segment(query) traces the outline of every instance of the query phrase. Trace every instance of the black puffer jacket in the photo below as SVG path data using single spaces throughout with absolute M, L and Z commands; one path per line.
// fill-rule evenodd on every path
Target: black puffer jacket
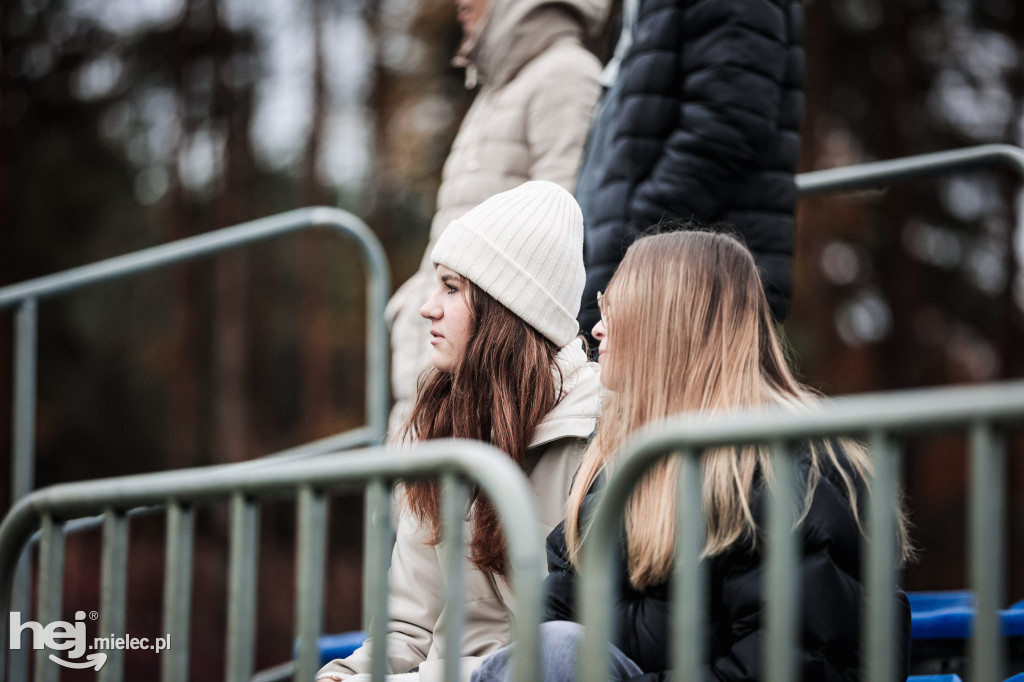
M 797 581 L 801 590 L 801 629 L 797 661 L 803 681 L 859 680 L 860 623 L 863 588 L 861 581 L 861 535 L 850 511 L 842 481 L 834 470 L 826 469 L 802 527 L 803 549 Z M 760 539 L 756 550 L 741 546 L 709 560 L 708 614 L 704 628 L 709 643 L 702 681 L 752 681 L 765 679 L 762 658 L 765 635 L 762 622 L 764 569 L 761 553 L 765 543 Z M 617 638 L 615 644 L 645 672 L 638 680 L 663 680 L 668 678 L 669 626 L 668 585 L 662 584 L 640 591 L 632 587 L 623 569 L 619 581 L 620 598 L 613 608 Z M 547 538 L 549 575 L 545 582 L 546 604 L 545 620 L 579 620 L 574 601 L 577 573 L 568 561 L 563 522 Z M 898 592 L 898 659 L 903 663 L 899 680 L 906 679 L 910 636 L 910 612 L 905 593 Z M 752 501 L 757 525 L 761 529 L 766 496 L 758 489 Z M 584 524 L 594 511 L 598 496 L 591 490 L 580 513 Z M 809 456 L 800 461 L 805 481 L 809 465 Z M 619 565 L 624 566 L 624 545 Z
M 626 248 L 638 234 L 669 217 L 704 222 L 727 221 L 736 227 L 755 257 L 773 314 L 779 321 L 786 315 L 792 290 L 793 217 L 796 195 L 794 176 L 799 150 L 799 129 L 803 108 L 804 55 L 802 46 L 803 14 L 800 0 L 641 0 L 632 45 L 624 57 L 618 78 L 623 84 L 609 93 L 618 93 L 610 147 L 602 154 L 594 190 L 578 197 L 584 210 L 587 282 L 579 318 L 582 330 L 588 333 L 599 318 L 595 294 L 606 287 Z M 580 176 L 594 171 L 586 167 L 589 151 Z

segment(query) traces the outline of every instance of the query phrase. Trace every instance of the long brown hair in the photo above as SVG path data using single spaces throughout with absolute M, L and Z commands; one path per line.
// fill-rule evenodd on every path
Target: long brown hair
M 647 424 L 680 412 L 706 413 L 760 405 L 782 405 L 795 410 L 812 409 L 817 397 L 795 380 L 778 339 L 752 254 L 733 236 L 716 231 L 685 230 L 643 237 L 631 246 L 605 292 L 603 316 L 608 333 L 608 357 L 615 372 L 602 371 L 617 382 L 605 396 L 599 427 L 569 494 L 566 533 L 571 560 L 578 563 L 581 541 L 578 515 L 583 500 L 602 468 L 613 466 L 612 456 L 635 431 Z M 706 535 L 703 556 L 719 555 L 738 542 L 757 542 L 751 500 L 757 479 L 772 483 L 772 468 L 766 447 L 710 449 L 702 455 L 702 494 Z M 667 458 L 650 469 L 637 486 L 625 510 L 630 580 L 638 588 L 667 581 L 672 565 L 678 458 Z M 871 481 L 872 463 L 864 447 L 853 440 L 809 444 L 811 467 L 805 491 L 804 515 L 809 508 L 815 488 L 822 475 L 822 459 L 827 459 L 843 482 L 853 516 L 859 525 L 858 484 Z M 901 557 L 911 555 L 905 516 L 900 512 L 898 526 Z
M 416 401 L 402 435 L 410 441 L 454 437 L 478 440 L 491 444 L 507 453 L 527 474 L 536 462 L 530 460 L 528 445 L 535 429 L 560 399 L 562 387 L 555 359 L 558 350 L 553 343 L 469 280 L 463 279 L 463 292 L 471 309 L 473 330 L 454 372 L 441 372 L 431 368 L 421 378 Z M 505 542 L 496 511 L 484 497 L 475 494 L 472 532 L 469 543 L 471 561 L 480 570 L 506 576 L 508 571 Z M 437 482 L 410 483 L 406 489 L 406 503 L 418 520 L 430 530 L 429 543 L 440 543 L 440 494 Z

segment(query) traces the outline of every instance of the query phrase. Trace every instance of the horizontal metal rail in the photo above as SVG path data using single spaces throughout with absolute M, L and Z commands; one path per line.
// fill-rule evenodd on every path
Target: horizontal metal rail
M 361 427 L 299 446 L 251 460 L 223 465 L 215 465 L 206 469 L 227 468 L 236 471 L 271 464 L 299 461 L 308 458 L 355 448 L 370 446 L 380 443 L 380 436 L 368 427 Z M 97 529 L 103 525 L 104 515 L 75 519 L 64 524 L 63 531 L 65 535 Z M 163 505 L 133 508 L 125 513 L 130 518 L 166 511 Z M 38 542 L 40 534 L 38 530 L 30 539 L 30 545 Z
M 1024 179 L 1024 148 L 1005 144 L 988 144 L 967 148 L 912 156 L 802 173 L 795 176 L 799 195 L 810 195 L 847 192 L 875 189 L 900 182 L 933 178 L 954 172 L 1001 166 L 1015 171 L 1020 177 Z
M 500 451 L 475 441 L 431 441 L 400 452 L 379 447 L 295 462 L 273 463 L 240 471 L 237 467 L 212 467 L 65 484 L 39 490 L 20 500 L 0 525 L 0 613 L 9 610 L 14 569 L 22 549 L 39 525 L 46 525 L 48 556 L 56 557 L 38 567 L 50 590 L 59 595 L 61 572 L 54 567 L 62 558 L 63 536 L 60 525 L 74 518 L 105 513 L 103 602 L 99 610 L 115 634 L 123 624 L 127 524 L 126 511 L 143 506 L 169 505 L 167 573 L 179 576 L 165 587 L 165 626 L 179 637 L 174 646 L 187 641 L 187 608 L 169 608 L 189 593 L 188 572 L 178 565 L 184 556 L 191 563 L 191 520 L 181 514 L 197 505 L 232 502 L 232 524 L 228 639 L 226 645 L 228 680 L 249 680 L 253 671 L 254 585 L 257 543 L 258 504 L 265 499 L 299 498 L 296 591 L 296 635 L 301 643 L 293 679 L 309 681 L 317 668 L 316 640 L 322 626 L 324 530 L 326 521 L 323 495 L 335 489 L 369 485 L 372 491 L 367 517 L 374 522 L 365 540 L 371 561 L 366 578 L 371 587 L 366 602 L 380 606 L 372 615 L 374 679 L 383 679 L 387 621 L 387 558 L 390 554 L 391 492 L 394 481 L 445 478 L 444 497 L 454 495 L 454 504 L 465 504 L 469 484 L 478 486 L 498 511 L 506 535 L 517 607 L 516 681 L 539 680 L 537 625 L 540 617 L 543 542 L 529 484 L 520 470 Z M 465 548 L 458 533 L 449 534 L 452 518 L 463 518 L 449 502 L 445 514 L 444 543 L 456 542 L 447 551 L 463 557 Z M 180 662 L 187 653 L 177 648 L 164 668 L 164 680 L 183 679 L 188 667 Z M 0 671 L 9 648 L 7 618 L 0 620 Z M 109 680 L 122 679 L 121 661 L 111 657 L 103 674 Z M 460 638 L 447 638 L 445 656 L 459 658 Z
M 977 595 L 978 610 L 972 646 L 971 679 L 990 682 L 1003 679 L 996 609 L 1001 602 L 1004 574 L 1001 560 L 1004 505 L 1003 452 L 995 435 L 998 429 L 1024 424 L 1024 381 L 978 387 L 937 389 L 865 395 L 822 402 L 820 411 L 795 413 L 778 409 L 751 410 L 715 417 L 689 413 L 648 427 L 618 457 L 586 538 L 580 596 L 585 631 L 580 679 L 606 679 L 613 599 L 615 562 L 608 559 L 618 546 L 622 511 L 637 481 L 655 462 L 673 454 L 684 457 L 684 479 L 678 504 L 686 516 L 676 546 L 677 596 L 696 600 L 690 604 L 672 606 L 676 615 L 701 605 L 703 563 L 699 559 L 700 515 L 698 482 L 700 453 L 709 448 L 767 443 L 772 449 L 777 481 L 787 480 L 793 466 L 789 445 L 811 439 L 848 436 L 869 438 L 875 463 L 875 486 L 868 511 L 865 568 L 867 600 L 864 617 L 865 679 L 895 679 L 894 548 L 896 473 L 893 439 L 904 436 L 970 430 L 972 437 L 971 466 L 973 483 L 970 491 L 971 585 Z M 766 668 L 769 682 L 791 682 L 797 673 L 792 655 L 798 625 L 795 598 L 800 586 L 793 582 L 799 549 L 792 535 L 793 488 L 776 485 L 771 492 L 768 523 Z M 704 641 L 702 614 L 675 619 L 677 626 L 672 634 L 674 679 L 697 679 L 706 650 L 696 644 Z

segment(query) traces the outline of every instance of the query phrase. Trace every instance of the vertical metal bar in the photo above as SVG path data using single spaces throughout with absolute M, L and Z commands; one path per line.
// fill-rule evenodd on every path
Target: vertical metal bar
M 445 597 L 447 625 L 445 633 L 446 647 L 442 654 L 444 658 L 444 671 L 446 680 L 460 680 L 459 669 L 463 623 L 465 615 L 464 562 L 465 549 L 463 527 L 466 518 L 468 498 L 466 487 L 457 475 L 449 472 L 443 475 L 443 494 L 442 527 L 445 549 L 446 576 Z
M 872 430 L 869 439 L 875 472 L 868 509 L 866 549 L 863 568 L 866 579 L 866 604 L 862 622 L 863 644 L 866 655 L 866 680 L 897 680 L 895 599 L 897 562 L 896 557 L 896 502 L 898 498 L 898 455 L 891 439 L 882 430 Z
M 170 639 L 168 648 L 161 654 L 161 678 L 163 682 L 185 682 L 188 678 L 190 620 L 192 589 L 194 521 L 192 509 L 173 501 L 169 506 L 167 519 L 163 611 L 164 632 Z
M 249 500 L 241 493 L 235 493 L 231 500 L 231 525 L 227 638 L 226 663 L 226 679 L 230 682 L 247 682 L 252 675 L 254 663 L 254 640 L 256 619 L 255 598 L 257 586 L 258 518 L 259 509 L 256 503 Z
M 15 347 L 13 429 L 12 498 L 12 504 L 32 490 L 34 483 L 34 458 L 36 391 L 37 333 L 38 322 L 37 303 L 35 299 L 27 299 L 21 303 L 15 315 Z
M 34 453 L 36 398 L 38 312 L 36 299 L 23 300 L 15 313 L 14 344 L 14 373 L 12 429 L 11 504 L 30 492 L 34 485 Z M 15 573 L 12 590 L 11 609 L 27 616 L 29 612 L 31 555 L 26 551 L 22 555 Z M 22 632 L 21 647 L 10 651 L 8 679 L 28 679 L 28 663 L 27 632 Z
M 23 618 L 29 618 L 31 555 L 31 545 L 27 541 L 22 548 L 11 585 L 10 606 L 11 611 L 23 614 Z M 28 676 L 28 631 L 23 631 L 20 637 L 20 648 L 10 650 L 7 664 L 8 680 L 26 680 Z M 0 646 L 1 654 L 4 647 Z M 7 586 L 0 586 L 1 590 Z
M 979 422 L 972 425 L 970 432 L 971 458 L 970 491 L 970 583 L 976 594 L 976 612 L 974 630 L 970 645 L 970 668 L 972 680 L 1003 680 L 1005 669 L 1003 651 L 1000 641 L 1000 625 L 998 611 L 1002 603 L 1005 578 L 1003 549 L 1005 492 L 1004 486 L 1005 452 L 1003 439 L 994 432 L 991 424 Z
M 673 645 L 670 654 L 673 680 L 697 680 L 701 678 L 700 669 L 706 654 L 704 623 L 706 616 L 706 600 L 705 565 L 700 556 L 703 542 L 703 512 L 700 461 L 699 452 L 688 448 L 680 456 L 676 495 L 674 566 L 673 591 L 671 604 Z
M 367 269 L 369 277 L 367 284 L 367 341 L 366 400 L 367 422 L 383 442 L 386 435 L 390 405 L 389 386 L 389 364 L 388 329 L 383 312 L 390 294 L 390 278 L 385 259 L 379 245 L 374 248 L 367 241 L 363 247 L 367 258 Z
M 798 614 L 796 607 L 799 602 L 798 585 L 796 575 L 799 547 L 794 526 L 797 509 L 794 462 L 786 442 L 772 442 L 771 447 L 771 462 L 775 481 L 769 498 L 766 578 L 767 626 L 764 652 L 768 682 L 796 682 L 799 674 L 795 664 L 795 645 L 797 641 Z
M 108 508 L 104 511 L 103 542 L 101 573 L 101 599 L 98 637 L 125 637 L 127 556 L 128 546 L 128 521 L 124 513 Z M 118 682 L 123 679 L 124 657 L 123 649 L 112 648 L 106 652 L 107 660 L 99 672 L 97 679 L 101 682 Z
M 586 530 L 586 544 L 582 553 L 579 592 L 577 596 L 582 623 L 585 627 L 585 634 L 580 650 L 580 660 L 578 664 L 578 680 L 609 680 L 610 662 L 609 642 L 613 641 L 611 605 L 618 601 L 618 585 L 614 579 L 615 571 L 620 568 L 617 561 L 612 559 L 615 540 L 607 529 L 598 527 L 597 520 L 601 506 L 610 502 L 606 493 L 604 499 L 600 500 L 591 525 Z M 604 599 L 595 599 L 598 594 Z
M 297 682 L 312 680 L 319 666 L 319 650 L 317 641 L 323 625 L 326 531 L 326 502 L 323 494 L 306 485 L 300 489 L 299 498 L 298 537 L 296 563 L 296 634 L 299 644 L 298 656 L 293 679 Z
M 391 513 L 391 488 L 384 479 L 377 477 L 370 481 L 366 493 L 365 536 L 366 547 L 364 573 L 366 592 L 364 596 L 364 629 L 368 631 L 372 642 L 371 655 L 371 672 L 373 682 L 383 682 L 387 669 L 388 595 L 389 567 L 394 535 Z
M 44 626 L 55 621 L 61 620 L 64 560 L 64 541 L 62 524 L 54 521 L 51 515 L 45 514 L 42 519 L 41 535 L 39 545 L 39 564 L 36 621 Z M 52 651 L 44 647 L 35 651 L 35 682 L 58 682 L 61 666 L 48 660 L 48 656 Z

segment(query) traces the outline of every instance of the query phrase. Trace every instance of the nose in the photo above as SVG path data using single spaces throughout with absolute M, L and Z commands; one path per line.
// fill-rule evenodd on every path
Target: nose
M 607 333 L 603 318 L 594 325 L 592 330 L 592 334 L 595 339 L 599 341 L 603 340 Z
M 419 314 L 426 319 L 435 320 L 440 318 L 442 308 L 437 301 L 437 297 L 436 294 L 431 296 L 423 306 L 419 309 Z

